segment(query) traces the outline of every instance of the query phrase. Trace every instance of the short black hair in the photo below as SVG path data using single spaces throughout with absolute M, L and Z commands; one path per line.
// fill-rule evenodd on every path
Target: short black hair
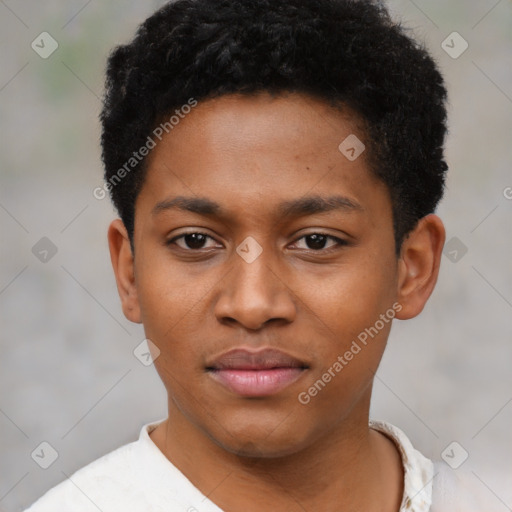
M 126 227 L 133 247 L 135 202 L 144 182 L 147 157 L 134 159 L 134 151 L 148 144 L 148 138 L 164 119 L 191 102 L 237 93 L 248 95 L 266 91 L 272 94 L 295 92 L 306 94 L 340 108 L 348 107 L 358 115 L 364 123 L 366 155 L 371 171 L 388 186 L 392 203 L 394 234 L 398 254 L 403 240 L 423 216 L 433 212 L 442 196 L 447 165 L 444 160 L 443 149 L 446 127 L 446 91 L 442 77 L 433 59 L 423 45 L 408 36 L 401 22 L 394 22 L 384 4 L 376 0 L 176 0 L 166 4 L 143 23 L 130 43 L 115 48 L 108 59 L 104 100 L 102 112 L 102 155 L 105 168 L 105 178 L 113 203 Z

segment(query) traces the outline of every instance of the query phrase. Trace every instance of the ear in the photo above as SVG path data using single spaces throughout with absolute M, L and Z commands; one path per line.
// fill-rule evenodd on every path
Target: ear
M 124 315 L 129 320 L 135 323 L 141 323 L 141 318 L 140 309 L 138 301 L 134 270 L 134 260 L 129 239 L 126 228 L 120 219 L 116 219 L 110 224 L 108 232 L 108 239 L 111 259 Z
M 417 316 L 423 309 L 435 286 L 438 276 L 442 252 L 446 236 L 444 226 L 440 218 L 433 214 L 429 214 L 418 221 L 417 225 L 403 242 L 400 253 L 398 279 L 397 301 L 402 305 L 402 309 L 396 314 L 396 318 L 404 320 Z

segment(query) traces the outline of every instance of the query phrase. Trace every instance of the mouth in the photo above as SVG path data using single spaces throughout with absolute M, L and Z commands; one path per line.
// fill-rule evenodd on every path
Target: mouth
M 246 397 L 261 397 L 273 395 L 287 387 L 299 379 L 309 367 L 307 364 L 281 351 L 274 349 L 267 349 L 255 351 L 244 349 L 233 349 L 206 366 L 206 372 L 216 381 L 235 394 Z

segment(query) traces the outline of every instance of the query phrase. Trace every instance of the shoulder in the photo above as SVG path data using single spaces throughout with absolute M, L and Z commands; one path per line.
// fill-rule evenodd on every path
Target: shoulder
M 503 510 L 503 505 L 482 483 L 472 472 L 464 471 L 460 469 L 454 470 L 449 467 L 446 463 L 436 461 L 434 464 L 434 471 L 432 503 L 431 512 L 481 512 L 485 510 L 487 512 L 498 512 Z
M 87 512 L 92 511 L 97 512 L 101 505 L 96 502 L 96 498 L 101 495 L 101 502 L 111 498 L 115 499 L 121 496 L 129 497 L 133 492 L 136 475 L 134 468 L 134 458 L 136 450 L 136 443 L 130 443 L 98 459 L 74 473 L 60 484 L 53 488 L 29 508 L 26 512 L 41 512 L 63 510 L 67 507 L 71 510 Z
M 158 450 L 151 442 L 148 434 L 157 424 L 143 426 L 139 440 L 123 446 L 98 459 L 74 473 L 61 483 L 49 491 L 24 512 L 99 512 L 127 512 L 144 510 L 146 512 L 180 511 L 187 510 L 180 501 L 180 485 L 181 475 Z M 163 488 L 158 481 L 165 477 L 167 485 Z
M 404 433 L 398 428 L 388 423 L 379 421 L 371 421 L 370 426 L 382 432 L 394 440 L 402 456 L 404 471 L 404 497 L 401 510 L 421 512 L 502 512 L 504 503 L 472 471 L 466 471 L 460 468 L 454 470 L 443 461 L 431 461 L 414 448 Z

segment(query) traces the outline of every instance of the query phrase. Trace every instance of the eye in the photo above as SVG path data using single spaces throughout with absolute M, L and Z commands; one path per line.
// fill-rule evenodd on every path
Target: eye
M 304 236 L 298 239 L 294 244 L 299 244 L 299 241 L 304 240 L 307 247 L 299 247 L 299 248 L 312 250 L 317 251 L 334 248 L 332 247 L 347 245 L 346 241 L 336 237 L 330 235 L 319 233 L 313 233 Z M 332 241 L 332 244 L 327 246 L 328 241 Z
M 175 244 L 180 248 L 184 250 L 191 251 L 210 248 L 215 247 L 216 242 L 213 238 L 208 235 L 204 233 L 196 232 L 186 233 L 176 237 L 168 241 L 167 245 Z M 214 241 L 214 245 L 206 246 L 205 245 L 208 240 Z

